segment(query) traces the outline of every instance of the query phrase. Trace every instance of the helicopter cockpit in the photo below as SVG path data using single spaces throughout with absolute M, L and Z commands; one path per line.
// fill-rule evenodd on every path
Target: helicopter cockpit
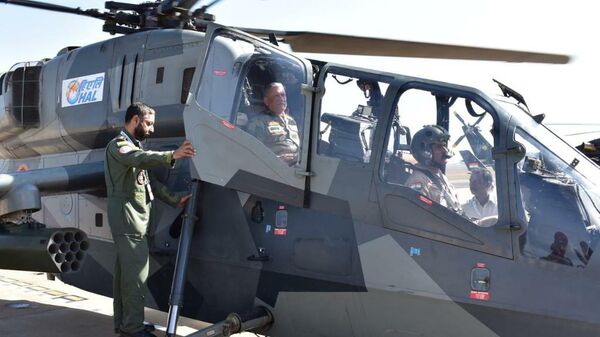
M 251 119 L 257 114 L 261 113 L 265 108 L 264 102 L 265 88 L 271 83 L 275 82 L 282 83 L 286 90 L 288 112 L 299 125 L 303 125 L 304 115 L 304 104 L 301 95 L 302 72 L 298 66 L 284 59 L 279 59 L 259 54 L 250 58 L 242 71 L 245 75 L 240 92 L 237 115 L 235 122 L 239 126 L 244 127 L 246 121 Z
M 297 147 L 301 147 L 305 117 L 305 99 L 301 92 L 302 84 L 308 82 L 304 64 L 277 50 L 268 46 L 229 32 L 225 32 L 215 37 L 208 52 L 203 77 L 211 80 L 202 81 L 197 96 L 198 102 L 209 111 L 226 121 L 246 132 L 248 123 L 259 116 L 268 112 L 264 103 L 265 89 L 271 83 L 281 83 L 285 89 L 287 105 L 285 112 L 295 123 L 299 137 Z
M 462 210 L 451 210 L 443 198 L 438 200 L 420 199 L 426 203 L 439 204 L 449 209 L 443 214 L 456 213 L 482 229 L 493 226 L 501 218 L 507 219 L 506 210 L 516 208 L 518 215 L 511 222 L 520 222 L 523 229 L 520 239 L 520 248 L 523 255 L 541 261 L 568 266 L 586 267 L 597 244 L 600 231 L 600 198 L 598 194 L 597 167 L 587 158 L 576 151 L 516 105 L 501 101 L 501 105 L 512 117 L 510 131 L 515 145 L 508 144 L 506 148 L 518 148 L 521 154 L 507 154 L 509 166 L 514 161 L 513 175 L 507 181 L 516 181 L 517 200 L 503 201 L 503 195 L 511 192 L 504 186 L 507 182 L 502 173 L 505 169 L 503 163 L 498 164 L 493 151 L 494 147 L 501 139 L 497 128 L 496 117 L 467 97 L 451 96 L 417 88 L 412 88 L 399 93 L 394 107 L 398 112 L 398 117 L 388 124 L 387 137 L 387 151 L 383 160 L 382 177 L 387 184 L 410 188 L 406 181 L 418 168 L 417 155 L 411 152 L 410 139 L 398 131 L 399 127 L 412 131 L 413 135 L 425 125 L 435 125 L 447 130 L 449 135 L 447 162 L 444 168 L 444 178 L 453 188 L 456 198 L 460 202 Z M 473 172 L 482 169 L 488 171 L 493 177 L 487 204 L 478 203 L 481 214 L 492 215 L 484 221 L 466 212 L 470 204 L 479 202 L 470 178 Z M 423 197 L 426 193 L 417 191 Z
M 387 144 L 382 176 L 388 184 L 408 187 L 430 198 L 440 190 L 444 190 L 446 185 L 450 186 L 449 192 L 457 205 L 453 207 L 456 212 L 480 227 L 490 227 L 496 222 L 498 215 L 497 193 L 493 177 L 496 169 L 491 154 L 491 150 L 495 141 L 492 132 L 494 121 L 493 116 L 466 97 L 455 96 L 414 88 L 400 93 L 393 108 L 398 111 L 387 131 Z M 422 153 L 415 153 L 415 148 L 411 146 L 411 131 L 414 135 L 427 128 L 426 126 L 435 126 L 449 135 L 446 158 L 446 162 L 439 177 L 433 176 L 430 180 L 431 186 L 421 186 L 421 191 L 414 185 L 414 177 L 420 174 L 430 175 L 424 166 Z M 474 193 L 470 185 L 470 174 L 475 169 L 486 170 L 491 177 L 486 194 L 487 200 L 477 206 L 478 212 L 466 212 L 476 202 Z M 439 199 L 431 200 L 449 208 L 448 197 Z M 484 222 L 483 218 L 489 218 Z M 432 191 L 431 195 L 427 191 Z
M 367 164 L 370 160 L 374 133 L 383 108 L 382 103 L 383 99 L 382 90 L 386 90 L 389 84 L 384 82 L 357 76 L 334 72 L 329 74 L 325 82 L 327 93 L 322 101 L 320 122 L 318 153 L 328 156 Z

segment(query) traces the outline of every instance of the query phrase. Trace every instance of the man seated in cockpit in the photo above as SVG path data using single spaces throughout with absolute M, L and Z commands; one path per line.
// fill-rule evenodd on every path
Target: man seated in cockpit
M 281 159 L 289 165 L 293 165 L 297 162 L 300 145 L 300 140 L 298 134 L 298 128 L 296 122 L 287 112 L 287 98 L 284 86 L 278 82 L 273 82 L 265 87 L 263 101 L 265 105 L 265 110 L 252 118 L 249 122 L 246 131 L 261 141 Z
M 461 214 L 463 213 L 461 206 L 454 188 L 444 173 L 447 161 L 451 156 L 448 146 L 449 134 L 443 127 L 436 125 L 426 125 L 413 136 L 411 143 L 411 151 L 413 156 L 418 162 L 413 171 L 405 183 L 405 185 L 438 203 Z
M 494 181 L 492 173 L 488 170 L 483 168 L 476 168 L 471 171 L 469 183 L 471 192 L 473 196 L 469 201 L 462 206 L 465 216 L 481 227 L 488 227 L 493 225 L 497 222 L 498 214 L 498 207 L 493 195 L 491 195 L 494 187 Z

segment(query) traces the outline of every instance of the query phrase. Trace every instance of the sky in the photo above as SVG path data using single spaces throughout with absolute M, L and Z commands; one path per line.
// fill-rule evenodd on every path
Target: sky
M 600 45 L 595 42 L 600 23 L 594 16 L 593 1 L 517 0 L 494 1 L 490 0 L 421 0 L 417 1 L 397 0 L 344 1 L 324 0 L 223 0 L 209 10 L 221 24 L 243 27 L 283 30 L 311 31 L 428 42 L 566 54 L 573 57 L 568 65 L 548 65 L 524 63 L 491 62 L 327 55 L 320 55 L 316 57 L 330 61 L 407 75 L 422 77 L 476 87 L 494 95 L 499 93 L 491 79 L 495 78 L 521 93 L 534 113 L 545 113 L 547 124 L 565 123 L 574 124 L 596 123 L 599 108 L 596 101 L 600 68 L 597 62 L 600 55 Z M 101 31 L 102 20 L 68 14 L 56 13 L 0 3 L 0 72 L 7 71 L 14 63 L 54 57 L 63 46 L 84 45 L 112 37 Z M 74 7 L 103 9 L 104 1 L 53 0 L 48 2 Z M 559 134 L 583 132 L 585 127 L 555 126 Z M 600 125 L 593 125 L 593 129 L 600 130 Z

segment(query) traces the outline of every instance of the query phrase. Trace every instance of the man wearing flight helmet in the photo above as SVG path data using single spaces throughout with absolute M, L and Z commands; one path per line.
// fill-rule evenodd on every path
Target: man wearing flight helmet
M 448 133 L 443 127 L 436 125 L 426 125 L 413 136 L 411 143 L 411 151 L 418 164 L 414 166 L 414 170 L 405 183 L 407 186 L 420 193 L 432 200 L 441 204 L 457 212 L 462 213 L 461 206 L 453 186 L 449 182 L 444 172 L 447 161 L 452 155 L 448 148 L 448 141 L 450 137 Z

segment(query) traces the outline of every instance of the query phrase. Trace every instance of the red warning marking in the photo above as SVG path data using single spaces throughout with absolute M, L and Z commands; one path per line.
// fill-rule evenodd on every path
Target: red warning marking
M 469 297 L 472 299 L 485 301 L 489 301 L 489 296 L 490 298 L 489 292 L 483 292 L 475 291 L 471 291 Z
M 287 228 L 276 228 L 275 227 L 274 232 L 275 235 L 284 236 L 287 234 Z
M 430 206 L 433 204 L 433 201 L 429 199 L 424 196 L 420 195 L 419 198 L 420 200 Z
M 227 73 L 227 71 L 225 70 L 213 70 L 213 74 L 216 76 L 225 76 Z
M 486 268 L 486 264 L 481 262 L 478 262 L 476 265 L 477 268 Z
M 221 123 L 226 127 L 230 129 L 235 129 L 235 125 L 234 125 L 229 122 L 225 120 L 222 120 Z

